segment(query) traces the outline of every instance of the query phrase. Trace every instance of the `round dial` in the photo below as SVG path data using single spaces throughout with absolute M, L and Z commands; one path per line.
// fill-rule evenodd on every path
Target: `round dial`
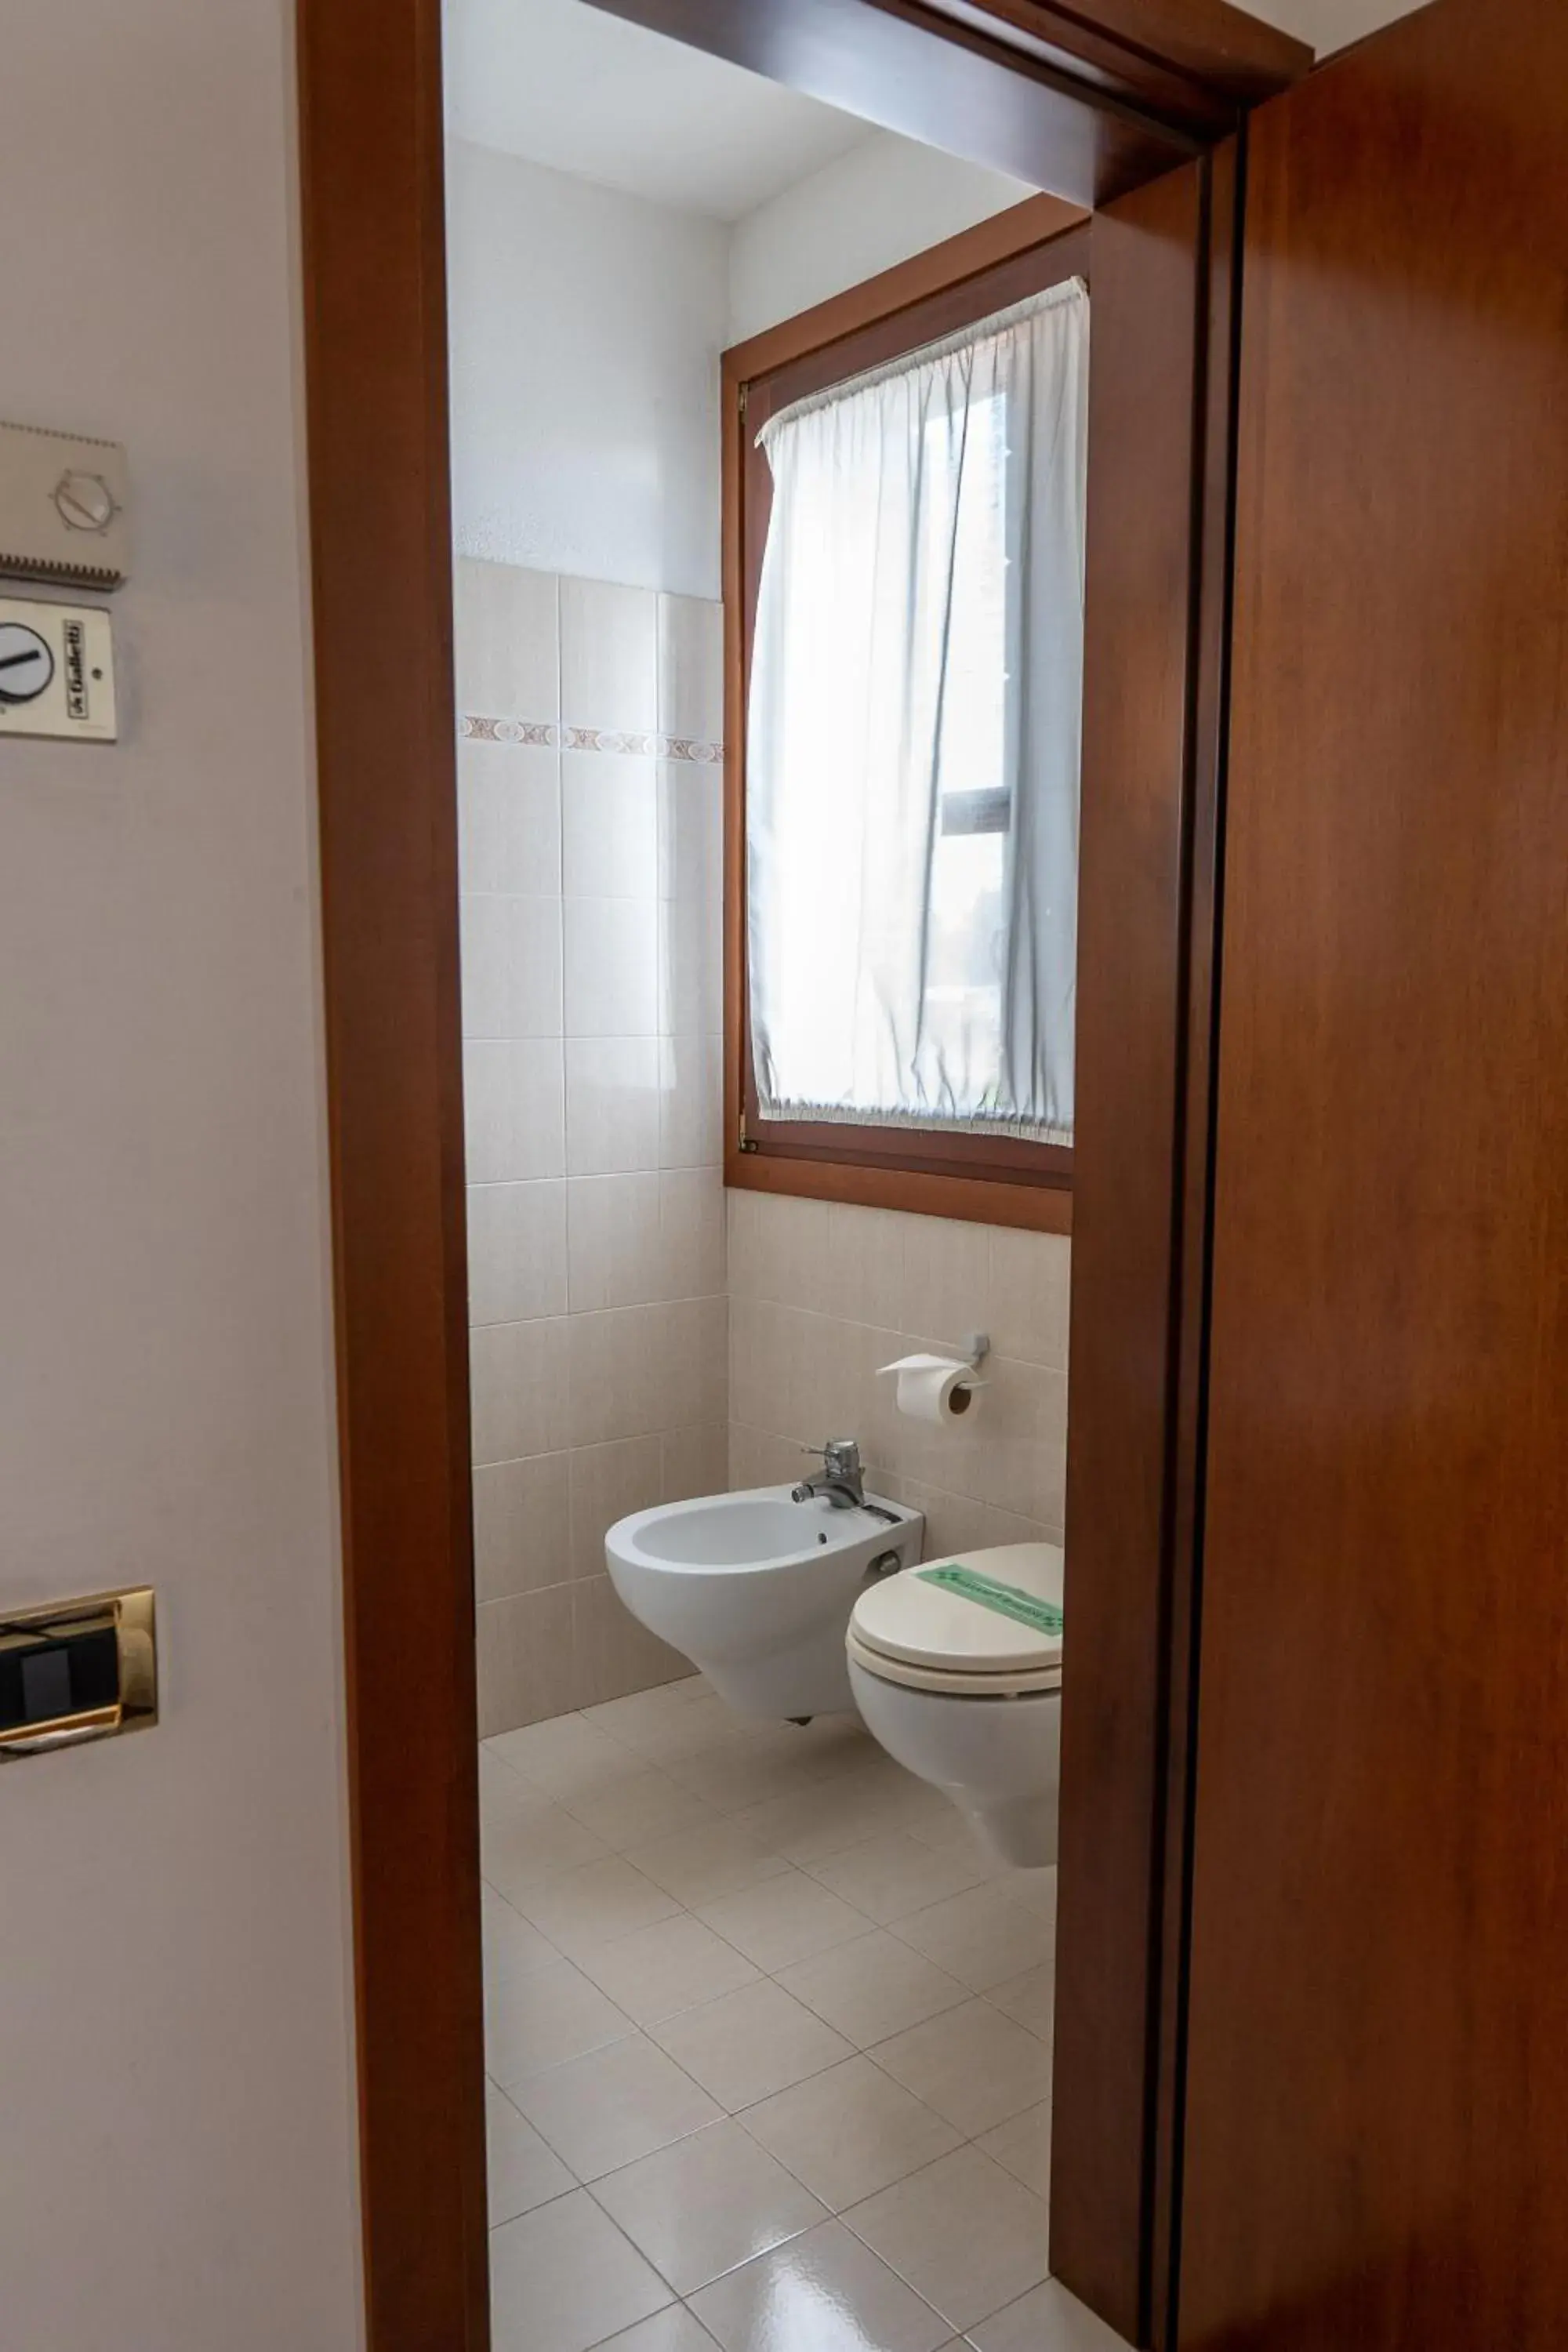
M 101 475 L 72 468 L 63 475 L 54 492 L 54 502 L 62 519 L 70 529 L 100 533 L 108 529 L 117 510 L 112 492 Z
M 34 630 L 17 622 L 0 623 L 0 703 L 13 705 L 31 702 L 45 692 L 53 678 L 55 667 L 54 656 L 46 639 Z

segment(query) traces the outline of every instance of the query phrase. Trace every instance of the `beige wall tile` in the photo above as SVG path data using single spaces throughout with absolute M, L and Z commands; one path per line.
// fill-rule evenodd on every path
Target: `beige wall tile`
M 566 1184 L 557 1179 L 528 1182 L 469 1186 L 468 1200 L 469 1318 L 472 1326 L 524 1321 L 564 1313 L 567 1304 L 566 1257 Z
M 576 1448 L 568 1455 L 571 1537 L 571 1575 L 576 1579 L 605 1575 L 604 1538 L 607 1528 L 627 1514 L 650 1507 L 662 1498 L 663 1456 L 661 1438 L 652 1435 Z M 605 1691 L 595 1698 L 613 1696 Z
M 672 1300 L 712 1297 L 721 1295 L 725 1286 L 727 1257 L 724 1192 L 721 1169 L 665 1170 L 658 1178 L 659 1220 L 658 1252 L 661 1287 L 658 1295 Z
M 658 1163 L 663 1169 L 721 1165 L 723 1155 L 722 1132 L 723 1097 L 722 1037 L 717 1034 L 663 1038 L 659 1042 L 659 1095 Z
M 654 901 L 587 896 L 564 900 L 563 961 L 565 1034 L 570 1037 L 652 1035 L 659 1029 L 660 978 L 658 913 Z
M 716 928 L 721 923 L 722 870 L 722 769 L 716 763 L 666 760 L 659 763 L 658 777 L 658 896 L 689 909 L 695 919 Z
M 662 1438 L 662 1501 L 677 1501 L 724 1492 L 729 1486 L 727 1426 L 718 1421 L 665 1433 Z
M 652 1170 L 659 1165 L 663 1077 L 660 1042 L 650 1035 L 621 1038 L 572 1038 L 564 1045 L 566 1165 L 571 1175 L 595 1175 Z
M 554 1451 L 568 1442 L 568 1318 L 483 1327 L 470 1332 L 473 1459 L 479 1464 L 515 1460 Z
M 559 754 L 554 749 L 467 739 L 458 745 L 458 850 L 460 887 L 465 892 L 552 896 L 561 888 L 561 825 Z
M 834 1202 L 828 1206 L 826 1253 L 836 1311 L 847 1320 L 888 1330 L 899 1330 L 903 1309 L 905 1240 L 910 1225 L 921 1222 L 892 1212 Z
M 567 896 L 652 898 L 658 894 L 659 877 L 659 790 L 654 759 L 618 753 L 566 751 L 562 760 L 562 885 Z
M 715 762 L 658 761 L 653 748 L 584 751 L 466 739 L 459 751 L 467 1104 L 476 1524 L 485 1705 L 492 1730 L 655 1685 L 688 1668 L 626 1619 L 604 1575 L 603 1534 L 613 1520 L 663 1496 L 719 1490 L 728 1480 L 727 1232 L 721 1177 L 722 1086 L 719 985 L 721 772 Z M 464 562 L 458 586 L 461 707 L 481 716 L 595 729 L 608 736 L 665 733 L 716 741 L 722 698 L 720 608 L 616 586 Z M 557 1593 L 572 1580 L 587 1586 L 575 1614 Z
M 712 742 L 720 740 L 723 727 L 722 607 L 715 602 L 664 593 L 658 599 L 658 727 L 663 733 Z
M 562 580 L 560 599 L 562 717 L 567 725 L 610 730 L 655 731 L 658 727 L 658 603 L 653 592 L 598 581 L 567 578 Z
M 480 1604 L 477 1612 L 477 1657 L 479 1734 L 480 1738 L 570 1710 L 578 1704 L 573 1643 L 572 1587 L 563 1585 Z
M 568 1185 L 569 1300 L 574 1314 L 650 1304 L 666 1296 L 668 1267 L 662 1242 L 660 1176 L 651 1172 L 574 1178 Z
M 572 1585 L 576 1675 L 583 1696 L 574 1704 L 593 1705 L 691 1675 L 690 1662 L 651 1633 L 628 1613 L 616 1593 L 606 1574 L 580 1580 Z
M 924 1337 L 945 1350 L 956 1348 L 966 1335 L 989 1329 L 990 1293 L 990 1228 L 938 1218 L 916 1217 L 908 1220 L 903 1254 L 903 1306 L 900 1327 L 907 1333 Z
M 467 1179 L 471 1185 L 562 1176 L 565 1169 L 563 1048 L 557 1037 L 511 1041 L 469 1040 L 463 1048 Z
M 1067 1236 L 990 1228 L 991 1277 L 990 1334 L 994 1349 L 1002 1356 L 1064 1370 L 1067 1367 L 1072 1243 Z
M 569 1457 L 563 1452 L 476 1468 L 473 1480 L 477 1597 L 481 1603 L 560 1584 L 566 1580 L 570 1557 Z
M 858 1437 L 873 1478 L 927 1515 L 929 1548 L 945 1550 L 1034 1538 L 1059 1539 L 1064 1514 L 1066 1374 L 1047 1359 L 1063 1354 L 1070 1245 L 1055 1236 L 1005 1234 L 994 1229 L 760 1194 L 730 1196 L 731 1475 L 735 1484 L 763 1483 L 760 1466 L 784 1458 L 768 1439 L 816 1444 L 827 1433 Z M 973 1420 L 936 1430 L 897 1414 L 895 1386 L 877 1368 L 921 1347 L 955 1347 L 972 1330 L 986 1330 L 1003 1316 L 1034 1355 L 1023 1360 L 994 1347 L 984 1369 L 988 1384 Z M 883 1327 L 857 1319 L 858 1314 L 897 1317 Z
M 459 711 L 491 717 L 514 717 L 551 724 L 560 716 L 557 620 L 558 586 L 555 575 L 461 557 L 455 568 L 455 637 L 457 699 Z
M 658 1028 L 665 1035 L 710 1034 L 722 1028 L 722 944 L 719 925 L 703 918 L 703 909 L 686 901 L 661 899 L 658 903 Z
M 563 941 L 561 901 L 555 898 L 463 896 L 460 909 L 463 1034 L 468 1037 L 510 1039 L 561 1036 L 563 1011 Z

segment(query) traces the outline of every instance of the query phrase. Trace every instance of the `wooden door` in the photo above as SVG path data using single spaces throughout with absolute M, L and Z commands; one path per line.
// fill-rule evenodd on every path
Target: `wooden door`
M 1437 0 L 1255 118 L 1245 252 L 1231 758 L 1226 845 L 1179 2342 L 1209 2352 L 1547 2352 L 1568 2342 L 1568 10 L 1560 0 Z

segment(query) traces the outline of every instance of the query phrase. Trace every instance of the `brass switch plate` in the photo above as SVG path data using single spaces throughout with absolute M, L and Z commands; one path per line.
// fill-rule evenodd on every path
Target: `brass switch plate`
M 0 1761 L 151 1727 L 158 1718 L 155 1599 L 151 1588 L 137 1588 L 0 1613 L 0 1674 L 25 1688 L 29 1675 L 40 1689 L 58 1684 L 68 1701 L 71 1682 L 93 1681 L 90 1701 L 39 1712 L 29 1710 L 26 1720 L 16 1720 L 10 1710 L 0 1723 Z M 78 1666 L 90 1659 L 90 1677 Z

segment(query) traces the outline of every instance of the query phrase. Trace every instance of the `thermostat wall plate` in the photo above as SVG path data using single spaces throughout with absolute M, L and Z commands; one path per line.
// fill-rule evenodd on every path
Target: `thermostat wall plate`
M 44 736 L 113 741 L 117 734 L 110 622 L 108 614 L 98 608 L 58 604 L 45 601 L 0 599 L 0 741 L 6 736 Z
M 111 591 L 122 584 L 130 571 L 129 489 L 125 452 L 121 445 L 0 421 L 0 572 L 90 592 Z

